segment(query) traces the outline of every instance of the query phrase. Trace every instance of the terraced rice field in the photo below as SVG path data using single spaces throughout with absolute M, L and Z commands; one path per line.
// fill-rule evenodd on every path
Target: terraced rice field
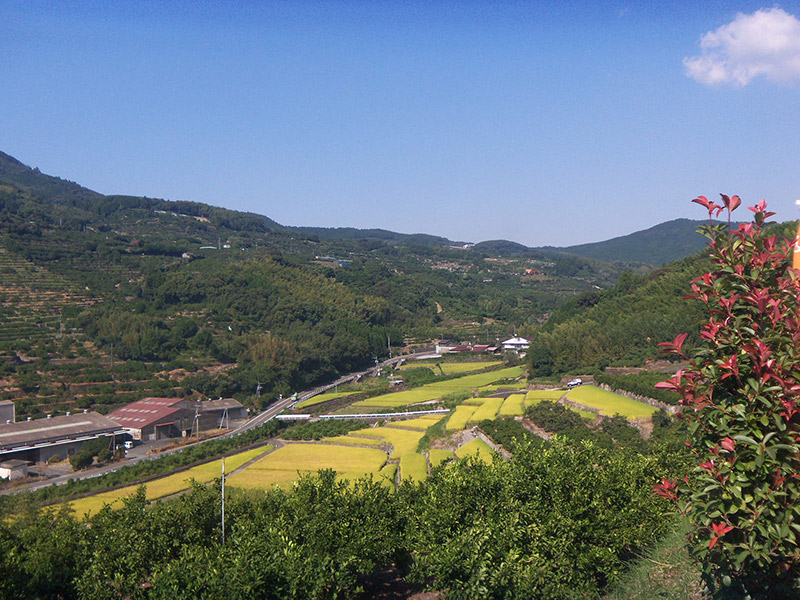
M 363 437 L 352 435 L 338 435 L 340 436 L 327 437 L 320 440 L 323 443 L 337 445 L 354 445 L 372 447 L 380 447 L 384 442 L 380 439 Z
M 449 415 L 446 413 L 442 413 L 434 415 L 418 417 L 418 418 L 388 422 L 385 426 L 406 429 L 411 429 L 425 431 Z
M 502 379 L 518 377 L 523 373 L 523 367 L 513 367 L 505 369 L 466 376 L 450 380 L 431 383 L 421 387 L 383 395 L 367 399 L 354 403 L 352 407 L 394 408 L 437 399 L 454 392 L 465 391 L 470 391 Z
M 417 368 L 428 368 L 437 374 L 442 373 L 449 375 L 473 372 L 500 365 L 502 361 L 455 362 L 436 362 L 432 360 L 425 360 L 421 361 L 405 363 L 399 370 L 405 370 Z
M 525 408 L 535 405 L 544 400 L 548 400 L 554 402 L 558 401 L 566 392 L 565 390 L 531 390 L 527 392 L 525 399 Z
M 208 483 L 221 476 L 221 459 L 177 473 L 153 480 L 145 484 L 147 498 L 151 501 L 189 489 L 192 479 L 204 484 Z M 117 509 L 123 505 L 120 499 L 133 495 L 140 486 L 133 485 L 68 502 L 70 507 L 78 515 L 94 514 L 108 504 Z M 231 472 L 254 458 L 270 450 L 273 446 L 264 446 L 225 458 L 226 472 Z
M 431 449 L 428 451 L 429 455 L 429 460 L 431 468 L 433 468 L 450 459 L 454 457 L 454 453 L 450 450 L 442 449 Z
M 377 479 L 379 481 L 384 485 L 394 491 L 398 464 L 396 463 L 388 463 L 379 471 Z
M 630 420 L 649 417 L 658 409 L 651 406 L 605 390 L 589 385 L 584 385 L 573 389 L 568 393 L 567 398 L 572 401 L 594 409 L 599 409 L 601 415 L 612 416 L 618 413 Z
M 276 450 L 247 468 L 231 476 L 226 480 L 229 485 L 240 488 L 269 490 L 275 485 L 283 487 L 298 479 L 302 473 L 315 473 L 321 469 L 335 469 L 340 479 L 356 479 L 371 473 L 377 475 L 386 463 L 386 453 L 377 449 L 339 446 L 333 447 L 322 444 L 314 444 L 292 443 Z
M 297 404 L 295 408 L 299 409 L 317 405 L 326 402 L 354 395 L 358 392 L 350 392 L 335 392 L 320 394 L 312 397 Z
M 478 407 L 483 405 L 485 398 L 483 397 L 472 397 L 465 400 L 461 404 L 474 406 Z
M 487 393 L 495 392 L 499 390 L 519 390 L 524 389 L 528 386 L 526 382 L 513 382 L 515 383 L 493 384 L 483 386 L 479 389 L 483 392 L 489 392 Z
M 522 416 L 525 411 L 525 405 L 524 403 L 526 396 L 525 394 L 512 394 L 506 398 L 500 409 L 499 414 L 501 416 Z
M 483 404 L 477 408 L 469 420 L 469 423 L 478 423 L 487 419 L 491 420 L 495 419 L 501 407 L 505 401 L 503 398 L 485 398 Z
M 468 422 L 478 407 L 474 406 L 464 405 L 463 404 L 456 407 L 446 425 L 446 431 L 455 431 L 464 429 L 467 425 Z
M 400 473 L 403 481 L 409 480 L 413 482 L 422 482 L 428 477 L 428 465 L 426 457 L 418 453 L 407 453 L 400 460 Z
M 406 454 L 415 453 L 420 440 L 424 434 L 424 431 L 414 430 L 416 431 L 387 427 L 374 427 L 350 432 L 348 436 L 358 436 L 376 438 L 392 445 L 394 449 L 390 457 L 392 459 L 400 459 Z
M 453 374 L 466 373 L 484 369 L 502 364 L 502 361 L 491 361 L 489 362 L 476 362 L 472 363 L 468 362 L 460 363 L 456 363 L 444 362 L 440 364 L 442 371 L 446 374 Z
M 491 448 L 481 439 L 475 439 L 459 448 L 455 453 L 457 457 L 462 459 L 470 456 L 474 456 L 485 462 L 493 462 L 495 456 Z

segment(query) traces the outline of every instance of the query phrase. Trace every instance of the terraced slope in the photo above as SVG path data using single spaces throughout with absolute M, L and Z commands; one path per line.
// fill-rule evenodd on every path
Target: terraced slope
M 0 246 L 0 342 L 27 339 L 35 340 L 50 336 L 63 331 L 63 321 L 62 316 L 64 309 L 87 306 L 96 302 L 65 279 L 5 249 Z

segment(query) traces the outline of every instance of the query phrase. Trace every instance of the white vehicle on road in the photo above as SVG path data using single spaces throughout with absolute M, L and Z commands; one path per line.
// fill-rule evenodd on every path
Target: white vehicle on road
M 567 387 L 571 389 L 572 388 L 579 386 L 583 383 L 581 378 L 577 378 L 572 380 L 567 383 Z

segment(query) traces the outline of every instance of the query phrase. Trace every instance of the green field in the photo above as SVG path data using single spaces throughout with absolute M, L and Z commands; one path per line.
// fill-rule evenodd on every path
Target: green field
M 428 473 L 428 465 L 426 457 L 418 453 L 407 453 L 400 460 L 400 473 L 403 481 L 409 480 L 413 482 L 420 482 L 426 480 Z
M 502 361 L 492 361 L 490 362 L 448 362 L 440 363 L 441 367 L 445 374 L 452 374 L 467 373 L 473 371 L 481 370 L 490 367 L 496 366 L 502 364 Z
M 475 439 L 459 448 L 455 453 L 458 458 L 465 458 L 468 456 L 474 456 L 486 462 L 493 462 L 495 455 L 492 449 L 481 439 Z
M 428 449 L 429 456 L 429 460 L 431 468 L 435 467 L 439 465 L 445 461 L 453 458 L 454 454 L 451 450 L 441 449 Z
M 398 465 L 397 463 L 387 463 L 379 472 L 377 479 L 384 485 L 388 487 L 392 490 L 394 490 Z
M 379 447 L 383 443 L 381 439 L 372 438 L 350 435 L 338 435 L 340 436 L 326 437 L 319 441 L 326 444 L 353 445 L 375 447 Z
M 416 452 L 419 442 L 425 431 L 400 429 L 389 427 L 374 427 L 350 432 L 348 436 L 356 436 L 376 438 L 392 445 L 394 449 L 391 455 L 390 459 L 399 459 L 406 454 Z
M 150 481 L 145 484 L 147 498 L 151 501 L 189 489 L 193 479 L 201 483 L 208 483 L 221 476 L 221 459 L 191 468 L 187 470 Z M 139 486 L 133 485 L 68 502 L 68 506 L 79 515 L 94 514 L 107 505 L 117 508 L 121 506 L 120 499 L 134 494 Z M 256 457 L 270 450 L 273 446 L 264 446 L 225 458 L 226 472 L 231 472 Z
M 512 394 L 506 398 L 500 409 L 499 414 L 501 416 L 522 416 L 525 411 L 525 407 L 524 403 L 526 396 L 525 394 Z
M 529 390 L 526 395 L 525 400 L 526 407 L 528 407 L 537 404 L 543 400 L 547 400 L 555 402 L 559 400 L 567 391 L 558 389 L 556 390 Z
M 528 386 L 526 382 L 513 382 L 515 383 L 493 384 L 481 386 L 480 390 L 483 392 L 494 392 L 502 389 L 505 390 L 519 390 L 524 389 Z
M 386 453 L 378 449 L 337 446 L 317 444 L 292 443 L 276 450 L 247 468 L 226 479 L 230 486 L 251 489 L 271 489 L 274 485 L 285 486 L 298 479 L 301 473 L 315 473 L 321 469 L 334 469 L 341 479 L 355 479 L 371 473 L 377 475 L 386 462 Z
M 477 409 L 478 407 L 466 405 L 458 405 L 451 415 L 446 425 L 446 430 L 450 431 L 463 430 L 467 425 L 467 423 Z
M 429 428 L 448 416 L 447 413 L 435 414 L 437 415 L 424 416 L 416 418 L 396 421 L 393 421 L 386 423 L 386 427 L 392 427 L 425 431 Z
M 326 402 L 356 394 L 358 392 L 334 392 L 319 394 L 297 404 L 295 408 L 299 409 L 316 405 Z
M 444 381 L 435 382 L 413 389 L 377 396 L 354 403 L 352 407 L 387 407 L 394 408 L 437 399 L 447 394 L 460 391 L 470 391 L 497 381 L 503 379 L 519 377 L 523 371 L 523 367 L 512 367 L 505 369 L 471 375 Z
M 599 409 L 602 415 L 611 416 L 619 414 L 629 419 L 633 419 L 650 417 L 657 409 L 651 406 L 605 390 L 589 385 L 584 385 L 573 389 L 568 393 L 567 398 L 572 401 L 591 408 Z
M 503 398 L 485 398 L 483 404 L 477 408 L 473 414 L 469 419 L 469 423 L 478 423 L 487 419 L 491 420 L 495 419 L 501 407 L 506 400 Z
M 465 405 L 478 406 L 482 406 L 485 400 L 485 397 L 469 397 L 461 403 Z

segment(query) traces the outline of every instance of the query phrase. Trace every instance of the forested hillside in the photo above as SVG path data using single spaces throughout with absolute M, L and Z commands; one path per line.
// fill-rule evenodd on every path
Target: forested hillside
M 605 261 L 623 260 L 638 261 L 658 266 L 678 260 L 703 249 L 708 240 L 696 231 L 705 221 L 682 219 L 675 219 L 638 232 L 604 241 L 570 246 L 562 249 L 565 252 Z
M 0 333 L 0 398 L 16 400 L 20 418 L 87 407 L 107 411 L 139 394 L 233 396 L 249 404 L 262 403 L 363 366 L 411 343 L 425 344 L 439 338 L 495 343 L 516 331 L 528 335 L 570 296 L 611 286 L 626 266 L 576 257 L 536 253 L 494 253 L 491 243 L 482 249 L 453 247 L 442 238 L 375 231 L 286 228 L 263 216 L 191 202 L 124 196 L 103 196 L 77 184 L 30 169 L 7 155 L 0 154 L 0 266 L 4 274 L 0 300 L 4 318 Z
M 545 375 L 577 369 L 601 369 L 612 364 L 640 366 L 646 359 L 655 358 L 661 354 L 657 345 L 682 333 L 689 333 L 688 344 L 697 344 L 700 325 L 707 311 L 701 302 L 684 298 L 690 289 L 691 281 L 713 267 L 706 249 L 642 276 L 626 271 L 612 288 L 585 292 L 561 305 L 534 335 L 528 361 L 534 374 Z M 773 226 L 771 234 L 792 238 L 796 223 L 789 222 Z

